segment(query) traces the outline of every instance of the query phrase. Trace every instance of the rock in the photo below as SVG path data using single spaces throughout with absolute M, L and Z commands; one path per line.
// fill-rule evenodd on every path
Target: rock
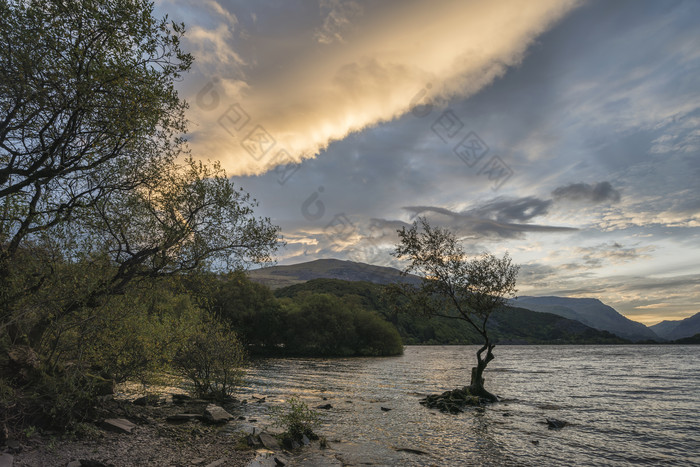
M 330 403 L 328 404 L 320 405 L 315 407 L 316 409 L 320 409 L 327 410 L 331 409 L 333 407 Z
M 246 437 L 246 442 L 248 445 L 249 446 L 253 447 L 257 446 L 261 444 L 258 437 L 254 436 L 252 434 L 247 436 Z
M 14 459 L 12 455 L 8 453 L 4 453 L 6 454 L 0 454 L 0 467 L 12 467 Z
M 203 413 L 203 418 L 205 422 L 212 423 L 224 423 L 230 420 L 234 417 L 221 407 L 214 404 L 209 404 L 205 409 Z
M 303 445 L 308 446 L 310 443 L 310 441 L 306 434 L 305 433 L 302 437 L 301 441 Z
M 203 416 L 199 414 L 183 413 L 171 415 L 166 418 L 166 421 L 171 422 L 182 422 L 198 420 L 202 420 Z
M 423 405 L 429 408 L 435 408 L 445 413 L 449 412 L 453 414 L 461 413 L 466 406 L 478 406 L 484 403 L 480 398 L 471 394 L 468 387 L 463 388 L 445 392 L 439 395 L 429 395 L 419 401 Z
M 381 410 L 385 412 L 391 411 L 392 409 L 393 408 L 381 407 L 380 408 Z
M 546 419 L 546 422 L 548 426 L 548 428 L 553 429 L 558 429 L 562 428 L 568 424 L 568 422 L 560 420 L 554 419 Z
M 428 453 L 424 451 L 416 449 L 408 448 L 396 448 L 394 449 L 398 452 L 405 452 L 413 454 L 422 455 L 427 455 Z
M 540 441 L 539 443 L 539 440 L 533 440 L 530 442 L 534 445 L 539 445 Z
M 261 443 L 268 449 L 274 451 L 279 450 L 280 446 L 276 438 L 265 432 L 261 432 L 259 436 Z
M 508 417 L 512 416 L 512 414 L 508 412 L 505 412 L 501 415 L 504 417 Z
M 118 433 L 124 433 L 131 434 L 133 429 L 137 426 L 128 420 L 124 419 L 105 419 L 102 424 L 102 428 L 106 430 Z
M 204 458 L 196 458 L 191 460 L 191 465 L 198 465 L 202 464 L 207 460 Z
M 253 435 L 257 434 L 256 433 L 257 429 L 254 425 L 250 424 L 245 424 L 238 427 L 237 431 L 240 431 L 246 434 Z
M 285 449 L 292 450 L 299 448 L 301 445 L 298 441 L 290 436 L 285 436 L 282 441 L 283 446 Z
M 274 457 L 274 461 L 277 466 L 281 467 L 286 465 L 286 462 L 279 457 Z

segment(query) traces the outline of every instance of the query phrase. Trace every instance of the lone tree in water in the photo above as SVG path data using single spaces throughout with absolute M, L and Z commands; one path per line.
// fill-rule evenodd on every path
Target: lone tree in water
M 497 402 L 497 397 L 484 388 L 483 373 L 489 362 L 494 359 L 493 350 L 495 346 L 490 340 L 487 329 L 487 322 L 492 313 L 503 306 L 508 297 L 514 296 L 518 267 L 514 265 L 507 253 L 501 259 L 487 253 L 470 260 L 453 233 L 448 230 L 430 226 L 425 218 L 420 218 L 421 232 L 416 221 L 411 228 L 398 229 L 399 240 L 393 256 L 410 261 L 402 274 L 415 274 L 423 278 L 419 287 L 406 284 L 399 285 L 402 295 L 407 296 L 412 304 L 428 315 L 463 320 L 470 324 L 483 339 L 483 345 L 477 352 L 477 364 L 472 370 L 469 391 L 471 395 Z

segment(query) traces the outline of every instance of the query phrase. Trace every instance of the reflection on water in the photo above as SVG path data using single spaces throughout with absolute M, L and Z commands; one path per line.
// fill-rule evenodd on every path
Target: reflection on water
M 477 347 L 453 346 L 408 347 L 401 357 L 350 359 L 274 359 L 258 361 L 249 372 L 246 392 L 267 395 L 269 400 L 282 401 L 293 395 L 301 398 L 311 406 L 332 403 L 321 430 L 345 464 L 404 465 L 613 465 L 646 464 L 700 465 L 700 346 L 500 346 L 486 373 L 486 387 L 504 399 L 501 403 L 453 416 L 430 410 L 417 403 L 422 396 L 466 385 Z M 548 430 L 545 418 L 565 419 L 570 424 L 561 430 Z M 428 454 L 400 451 L 396 449 L 420 450 Z M 265 417 L 260 405 L 259 417 Z

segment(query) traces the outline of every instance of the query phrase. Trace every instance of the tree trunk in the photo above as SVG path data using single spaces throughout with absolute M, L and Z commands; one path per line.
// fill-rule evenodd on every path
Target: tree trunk
M 492 351 L 495 346 L 494 344 L 489 344 L 488 339 L 482 348 L 477 353 L 477 366 L 472 368 L 471 381 L 469 388 L 471 394 L 488 400 L 494 402 L 498 401 L 498 397 L 495 395 L 487 391 L 484 387 L 484 382 L 483 373 L 489 362 L 495 358 Z M 485 358 L 482 358 L 482 352 L 487 351 Z

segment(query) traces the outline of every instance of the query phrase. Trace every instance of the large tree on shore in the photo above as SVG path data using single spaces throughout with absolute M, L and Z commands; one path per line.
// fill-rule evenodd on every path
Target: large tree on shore
M 477 365 L 472 368 L 469 390 L 473 395 L 493 401 L 498 398 L 485 389 L 483 373 L 490 361 L 494 359 L 493 350 L 495 346 L 488 334 L 487 324 L 491 314 L 503 307 L 507 298 L 514 295 L 518 270 L 507 254 L 501 259 L 488 253 L 469 259 L 454 234 L 446 229 L 431 226 L 424 217 L 410 227 L 399 230 L 399 241 L 393 254 L 399 259 L 408 261 L 403 273 L 418 275 L 422 280 L 419 286 L 407 284 L 399 285 L 401 294 L 409 298 L 411 304 L 427 315 L 463 320 L 470 324 L 484 340 L 477 352 Z
M 7 329 L 12 341 L 21 336 L 33 347 L 52 325 L 86 307 L 104 307 L 105 297 L 121 294 L 134 279 L 177 274 L 202 268 L 228 270 L 253 262 L 267 261 L 277 246 L 279 230 L 268 219 L 254 217 L 255 200 L 235 186 L 217 164 L 205 164 L 190 158 L 183 135 L 186 130 L 185 103 L 178 95 L 174 83 L 191 67 L 192 57 L 179 48 L 185 25 L 153 17 L 153 4 L 145 0 L 0 0 L 0 223 L 0 338 Z

